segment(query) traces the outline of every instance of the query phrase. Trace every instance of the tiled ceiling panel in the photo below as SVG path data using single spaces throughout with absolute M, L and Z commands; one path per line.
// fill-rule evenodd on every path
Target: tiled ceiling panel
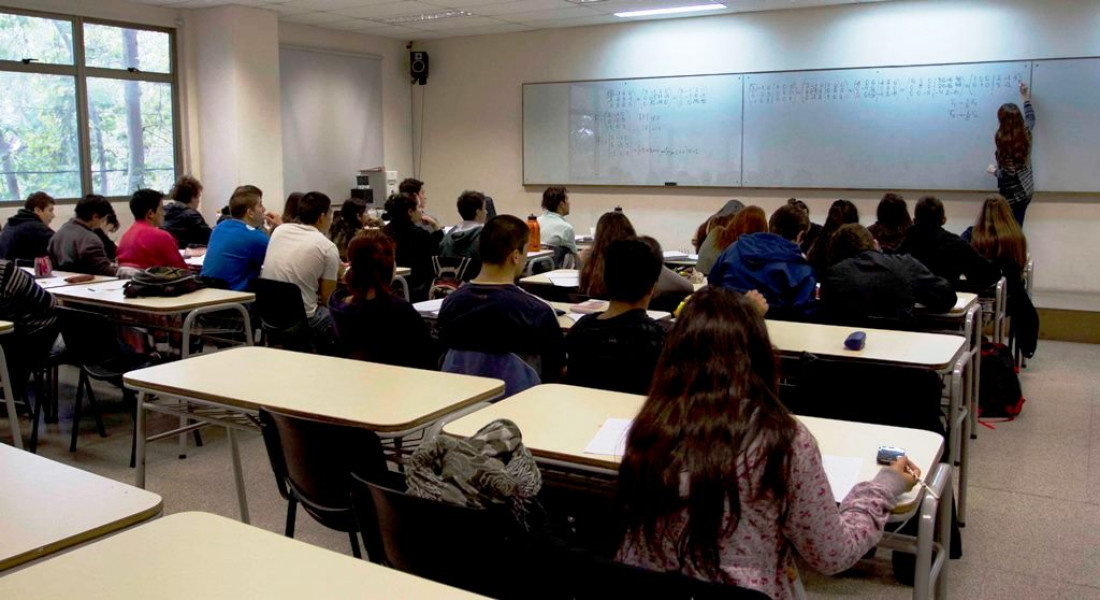
M 627 22 L 640 19 L 621 19 L 612 15 L 617 12 L 707 4 L 718 4 L 719 0 L 370 0 L 127 0 L 136 3 L 191 9 L 234 4 L 268 9 L 277 12 L 281 21 L 346 31 L 356 31 L 404 40 L 431 39 Z M 726 8 L 702 14 L 724 14 L 773 10 L 784 10 L 889 0 L 726 0 Z M 687 13 L 684 17 L 697 16 L 702 13 Z

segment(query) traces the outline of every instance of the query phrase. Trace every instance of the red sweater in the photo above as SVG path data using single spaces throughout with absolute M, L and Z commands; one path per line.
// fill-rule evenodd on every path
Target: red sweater
M 182 257 L 179 253 L 177 243 L 174 237 L 169 233 L 153 226 L 144 221 L 138 221 L 123 235 L 118 245 L 117 259 L 120 266 L 124 266 L 145 269 L 156 266 L 187 267 Z

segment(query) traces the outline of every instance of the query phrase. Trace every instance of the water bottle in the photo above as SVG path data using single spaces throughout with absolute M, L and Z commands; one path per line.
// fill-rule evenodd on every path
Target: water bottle
M 52 276 L 52 265 L 49 256 L 39 256 L 34 259 L 34 270 L 36 278 L 44 278 Z
M 540 250 L 541 246 L 541 238 L 540 229 L 537 218 L 534 214 L 530 214 L 527 219 L 527 223 L 529 230 L 528 252 L 536 252 Z

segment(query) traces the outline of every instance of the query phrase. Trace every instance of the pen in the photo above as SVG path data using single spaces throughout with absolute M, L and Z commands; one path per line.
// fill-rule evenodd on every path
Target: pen
M 912 468 L 907 465 L 906 468 L 907 473 L 913 476 L 917 480 L 917 484 L 921 487 L 925 489 L 937 502 L 940 498 L 919 476 Z

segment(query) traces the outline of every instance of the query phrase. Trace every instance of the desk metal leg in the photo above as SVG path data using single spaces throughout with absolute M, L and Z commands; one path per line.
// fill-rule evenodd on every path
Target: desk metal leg
M 941 598 L 946 598 L 946 581 L 950 551 L 950 534 L 952 486 L 951 476 L 952 468 L 947 464 L 941 463 L 935 466 L 935 471 L 926 481 L 940 496 L 939 501 L 926 492 L 919 510 L 918 532 L 913 595 L 914 600 L 924 600 L 933 598 L 933 580 L 935 580 L 935 593 Z
M 250 520 L 248 508 L 246 491 L 245 487 L 238 443 L 235 430 L 228 426 L 226 429 L 231 451 L 235 481 L 242 522 L 248 524 Z
M 971 355 L 967 351 L 956 364 L 952 372 L 951 391 L 952 398 L 950 411 L 952 415 L 950 422 L 951 428 L 950 437 L 952 445 L 949 465 L 959 465 L 959 519 L 961 523 L 965 520 L 964 511 L 967 489 L 968 478 L 970 422 L 969 415 L 969 398 L 964 395 L 964 375 L 967 371 Z
M 950 469 L 947 469 L 946 480 L 941 497 L 938 503 L 938 539 L 941 549 L 943 559 L 939 571 L 935 588 L 936 596 L 942 600 L 947 598 L 947 589 L 951 549 L 951 539 L 952 529 L 951 525 L 953 489 L 950 473 Z
M 11 431 L 13 438 L 13 445 L 19 449 L 23 449 L 23 443 L 18 414 L 16 410 L 14 394 L 3 348 L 0 348 L 0 378 L 2 378 L 2 387 L 5 399 Z M 43 401 L 39 398 L 38 402 Z
M 143 489 L 145 488 L 146 462 L 146 445 L 145 422 L 146 422 L 145 407 L 147 394 L 143 391 L 138 391 L 137 396 L 135 412 L 135 486 Z

